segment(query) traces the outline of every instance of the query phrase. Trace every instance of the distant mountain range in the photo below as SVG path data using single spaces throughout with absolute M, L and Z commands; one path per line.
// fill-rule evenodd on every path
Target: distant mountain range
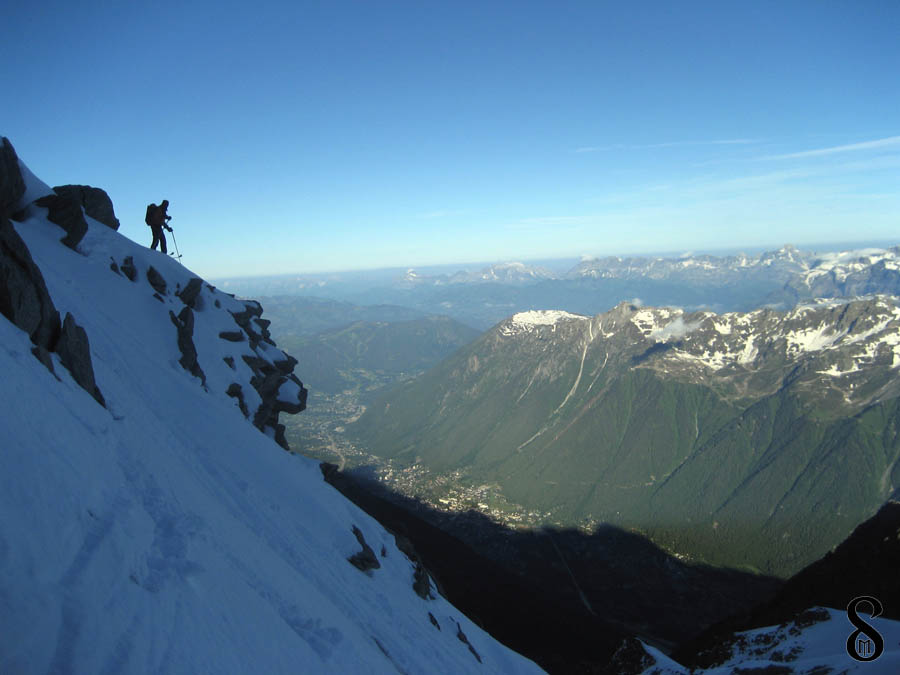
M 900 484 L 900 309 L 896 298 L 883 296 L 847 301 L 824 301 L 781 312 L 769 309 L 724 314 L 641 307 L 625 303 L 592 318 L 557 312 L 519 312 L 417 379 L 379 397 L 350 431 L 376 455 L 412 462 L 418 460 L 437 472 L 458 471 L 473 481 L 498 484 L 511 501 L 552 514 L 550 521 L 565 524 L 611 523 L 643 532 L 668 549 L 691 558 L 787 576 L 826 552 L 893 495 Z
M 608 310 L 620 302 L 638 300 L 649 305 L 720 311 L 746 311 L 765 306 L 788 309 L 801 302 L 818 297 L 853 297 L 860 294 L 900 293 L 900 247 L 856 250 L 831 253 L 813 253 L 786 246 L 778 250 L 752 255 L 685 255 L 677 257 L 608 257 L 580 261 L 566 271 L 551 271 L 551 266 L 511 262 L 472 268 L 415 269 L 230 279 L 220 280 L 221 287 L 244 296 L 295 295 L 325 297 L 361 305 L 394 305 L 413 309 L 426 314 L 444 314 L 483 331 L 514 313 L 551 307 L 571 312 L 592 315 Z

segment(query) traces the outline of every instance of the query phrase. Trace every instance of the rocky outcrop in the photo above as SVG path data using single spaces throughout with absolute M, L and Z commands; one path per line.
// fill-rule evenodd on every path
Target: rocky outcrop
M 61 239 L 62 243 L 71 249 L 76 250 L 77 245 L 83 238 L 87 231 L 88 227 L 81 204 L 74 197 L 52 194 L 36 199 L 34 205 L 48 209 L 47 219 L 66 230 L 66 236 Z
M 105 401 L 95 380 L 88 337 L 84 328 L 77 324 L 71 314 L 67 313 L 63 322 L 60 336 L 56 350 L 62 362 L 72 374 L 73 379 L 99 403 L 105 407 Z
M 275 432 L 275 440 L 285 449 L 290 450 L 284 435 L 285 427 L 277 421 L 279 413 L 297 414 L 306 408 L 307 391 L 300 380 L 293 374 L 285 374 L 269 361 L 261 357 L 244 355 L 242 359 L 252 370 L 254 374 L 251 378 L 250 383 L 258 393 L 262 401 L 253 418 L 253 424 L 263 431 L 270 426 Z M 298 387 L 298 397 L 293 401 L 281 397 L 281 387 L 288 382 L 292 382 Z
M 270 427 L 274 432 L 274 440 L 286 450 L 290 450 L 285 435 L 285 427 L 277 421 L 281 412 L 292 414 L 299 413 L 306 408 L 307 392 L 302 383 L 292 372 L 297 360 L 275 349 L 278 356 L 272 358 L 270 346 L 276 346 L 270 337 L 268 329 L 269 322 L 260 318 L 263 309 L 257 301 L 244 301 L 244 310 L 230 312 L 240 330 L 219 332 L 219 338 L 232 342 L 242 342 L 246 339 L 255 355 L 244 354 L 240 356 L 253 372 L 250 383 L 260 396 L 262 402 L 253 414 L 252 423 L 263 432 Z M 285 395 L 283 389 L 292 392 Z M 233 367 L 233 361 L 228 365 Z
M 54 351 L 61 329 L 59 315 L 48 292 L 42 274 L 32 259 L 27 247 L 10 222 L 4 217 L 0 217 L 0 312 L 16 325 L 27 333 L 34 344 L 49 351 Z
M 135 282 L 137 278 L 137 271 L 132 256 L 126 256 L 121 266 L 121 271 L 130 281 Z
M 354 525 L 352 529 L 354 535 L 363 549 L 349 558 L 348 561 L 358 569 L 364 572 L 374 569 L 379 569 L 381 566 L 373 550 L 366 542 L 361 531 Z
M 56 352 L 64 366 L 71 372 L 73 379 L 99 403 L 105 406 L 105 401 L 95 380 L 88 337 L 84 329 L 77 324 L 71 314 L 67 314 L 63 323 L 50 296 L 40 270 L 34 262 L 26 245 L 7 218 L 0 216 L 0 313 L 29 335 L 34 347 L 31 353 L 53 373 L 53 363 L 50 353 Z
M 167 286 L 165 279 L 162 276 L 154 267 L 150 266 L 147 270 L 146 275 L 148 282 L 157 293 L 164 295 L 166 294 Z
M 118 230 L 120 223 L 115 215 L 112 202 L 107 193 L 103 189 L 85 185 L 64 185 L 54 187 L 53 190 L 60 196 L 71 200 L 81 205 L 88 216 L 106 225 L 114 230 Z
M 0 140 L 0 214 L 11 214 L 22 197 L 25 191 L 25 184 L 19 168 L 18 157 L 13 147 L 7 138 L 3 137 Z
M 177 343 L 182 356 L 179 362 L 182 367 L 193 375 L 199 378 L 205 387 L 206 379 L 205 374 L 200 367 L 197 358 L 197 351 L 193 342 L 194 320 L 193 311 L 188 307 L 184 307 L 177 317 L 170 309 L 169 313 L 170 318 L 177 330 Z
M 199 277 L 194 277 L 186 284 L 185 288 L 177 292 L 176 294 L 182 301 L 186 305 L 192 309 L 196 309 L 197 299 L 202 289 L 202 281 Z
M 231 383 L 226 391 L 228 396 L 236 399 L 239 407 L 245 417 L 249 417 L 249 412 L 245 402 L 241 385 L 237 383 Z
M 247 334 L 251 346 L 254 350 L 260 342 L 265 342 L 275 347 L 275 343 L 271 339 L 268 329 L 270 321 L 260 318 L 262 313 L 262 307 L 257 301 L 247 301 L 245 304 L 245 310 L 238 312 L 232 312 L 235 321 Z

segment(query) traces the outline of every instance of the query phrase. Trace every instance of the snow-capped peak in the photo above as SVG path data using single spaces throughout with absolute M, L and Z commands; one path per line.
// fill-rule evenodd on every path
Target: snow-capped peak
M 580 321 L 589 320 L 589 317 L 570 313 L 560 310 L 532 310 L 521 312 L 514 315 L 500 326 L 501 335 L 513 335 L 523 332 L 529 332 L 540 326 L 555 326 L 562 321 Z

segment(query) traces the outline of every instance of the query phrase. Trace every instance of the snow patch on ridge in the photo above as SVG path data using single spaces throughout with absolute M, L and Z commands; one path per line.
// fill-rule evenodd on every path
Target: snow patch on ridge
M 574 314 L 560 310 L 530 310 L 532 311 L 521 312 L 514 315 L 500 327 L 500 333 L 507 336 L 532 331 L 539 326 L 556 326 L 560 321 L 577 320 L 590 320 L 586 316 Z

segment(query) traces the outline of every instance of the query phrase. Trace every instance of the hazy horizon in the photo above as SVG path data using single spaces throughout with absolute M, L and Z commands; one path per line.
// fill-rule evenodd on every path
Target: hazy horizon
M 451 273 L 458 271 L 474 271 L 497 265 L 520 263 L 533 267 L 555 268 L 557 272 L 565 272 L 580 261 L 600 259 L 608 256 L 624 258 L 677 258 L 692 255 L 726 256 L 741 253 L 752 255 L 779 250 L 788 244 L 800 250 L 815 253 L 858 250 L 869 248 L 886 249 L 900 245 L 900 238 L 895 239 L 853 240 L 838 242 L 821 242 L 810 244 L 798 244 L 791 242 L 766 246 L 737 246 L 721 248 L 698 248 L 690 250 L 631 252 L 609 252 L 596 255 L 566 256 L 543 258 L 509 258 L 490 260 L 463 261 L 435 264 L 415 264 L 380 267 L 345 268 L 315 271 L 300 270 L 262 274 L 221 275 L 210 277 L 209 281 L 226 280 L 276 278 L 293 276 L 310 277 L 341 274 L 390 273 L 412 270 L 428 274 Z

